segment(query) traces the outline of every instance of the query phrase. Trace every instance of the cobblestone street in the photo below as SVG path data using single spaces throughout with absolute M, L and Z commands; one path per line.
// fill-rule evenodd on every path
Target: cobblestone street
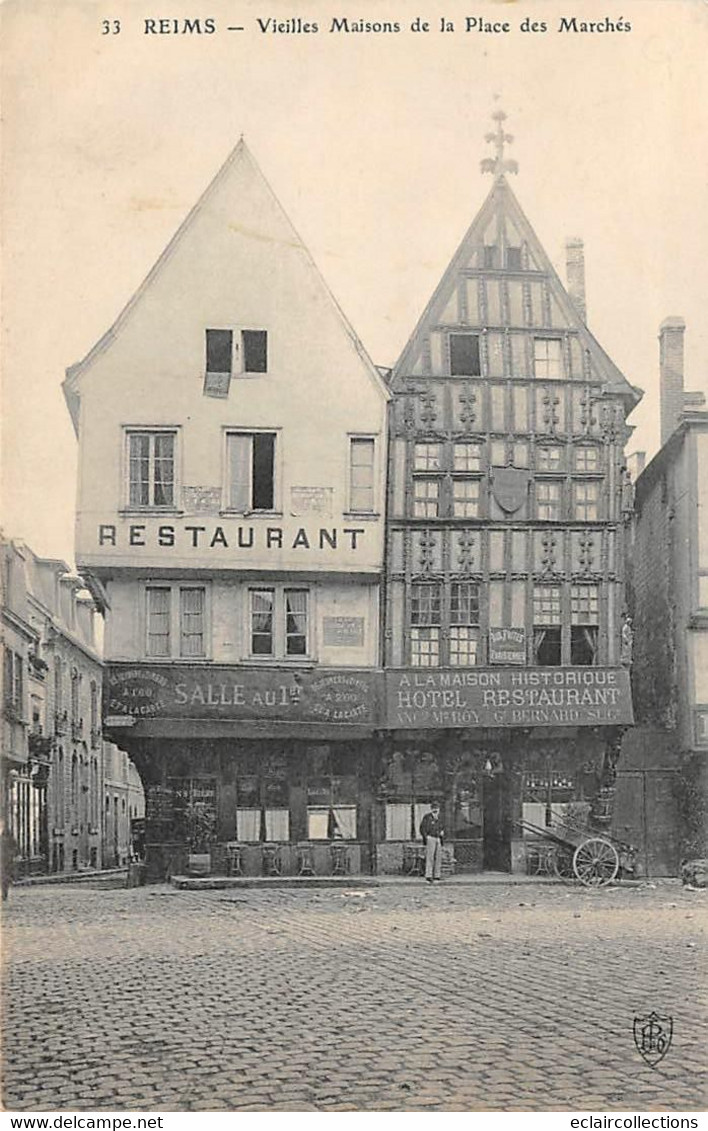
M 679 1110 L 705 1107 L 705 991 L 706 893 L 686 891 L 676 884 L 591 891 L 557 885 L 428 885 L 412 882 L 409 888 L 179 892 L 167 887 L 100 891 L 66 885 L 12 890 L 4 918 L 4 989 L 5 1106 L 11 1110 L 501 1110 Z M 674 1016 L 673 1047 L 655 1070 L 644 1063 L 633 1044 L 632 1017 L 653 1011 Z

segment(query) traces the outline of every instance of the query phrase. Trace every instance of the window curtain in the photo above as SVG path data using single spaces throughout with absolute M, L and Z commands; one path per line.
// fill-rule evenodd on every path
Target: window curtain
M 265 837 L 266 841 L 280 842 L 285 841 L 289 841 L 290 837 L 289 822 L 289 809 L 265 809 Z
M 331 809 L 332 839 L 356 839 L 356 806 L 336 806 Z
M 244 809 L 237 809 L 236 817 L 237 819 L 236 823 L 237 835 L 238 840 L 247 842 L 260 841 L 261 837 L 261 812 L 260 808 L 248 808 Z
M 386 840 L 398 841 L 409 840 L 411 832 L 410 826 L 411 814 L 411 804 L 393 803 L 387 803 L 385 811 L 385 836 Z

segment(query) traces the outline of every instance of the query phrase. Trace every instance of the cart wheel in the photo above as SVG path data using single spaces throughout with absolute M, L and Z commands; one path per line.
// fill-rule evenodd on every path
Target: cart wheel
M 552 863 L 553 871 L 557 878 L 564 880 L 570 879 L 574 876 L 572 850 L 557 845 L 552 855 Z
M 611 883 L 616 877 L 619 867 L 619 858 L 616 850 L 610 842 L 599 837 L 595 837 L 582 842 L 576 849 L 573 856 L 572 864 L 573 870 L 580 882 L 587 886 L 602 886 Z

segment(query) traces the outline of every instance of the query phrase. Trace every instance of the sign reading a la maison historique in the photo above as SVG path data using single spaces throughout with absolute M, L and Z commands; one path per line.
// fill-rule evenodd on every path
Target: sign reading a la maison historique
M 397 670 L 385 672 L 386 725 L 392 728 L 465 727 L 586 726 L 631 724 L 633 719 L 629 673 L 626 669 L 591 667 L 556 668 L 526 669 Z

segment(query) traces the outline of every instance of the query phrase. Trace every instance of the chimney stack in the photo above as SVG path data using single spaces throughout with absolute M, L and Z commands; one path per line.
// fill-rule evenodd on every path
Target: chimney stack
M 587 322 L 585 278 L 584 244 L 583 239 L 576 237 L 566 239 L 566 265 L 567 287 L 569 295 L 577 312 L 585 324 Z
M 684 343 L 685 321 L 680 317 L 669 317 L 662 322 L 659 335 L 660 347 L 660 413 L 661 441 L 662 447 L 678 426 L 684 407 Z

